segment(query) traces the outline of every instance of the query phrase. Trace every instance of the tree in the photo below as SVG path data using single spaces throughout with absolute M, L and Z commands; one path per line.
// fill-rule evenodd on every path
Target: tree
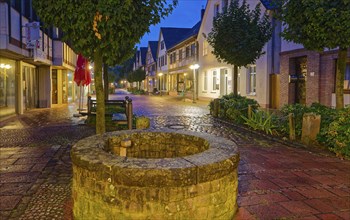
M 140 89 L 140 83 L 143 81 L 141 80 L 145 80 L 146 76 L 146 74 L 145 70 L 144 70 L 141 68 L 137 69 L 134 73 L 135 77 L 135 80 L 138 84 L 138 89 Z
M 324 48 L 338 48 L 338 55 L 336 75 L 336 108 L 339 109 L 344 107 L 344 99 L 343 95 L 344 91 L 344 83 L 346 67 L 347 51 L 350 47 L 350 0 L 334 0 L 330 1 L 310 0 L 283 0 L 276 3 L 280 3 L 278 18 L 284 22 L 284 28 L 282 35 L 287 41 L 292 41 L 296 43 L 303 44 L 306 49 L 320 51 L 324 51 Z
M 144 71 L 142 68 L 140 68 L 128 74 L 127 80 L 131 83 L 133 82 L 137 82 L 138 84 L 138 91 L 140 88 L 140 82 L 145 79 L 146 75 L 145 69 Z
M 243 1 L 241 7 L 239 4 L 239 0 L 232 0 L 228 8 L 214 18 L 213 27 L 212 31 L 208 35 L 208 42 L 214 48 L 213 53 L 220 62 L 225 62 L 234 66 L 234 94 L 238 93 L 237 89 L 238 67 L 244 66 L 255 63 L 260 56 L 265 53 L 261 50 L 271 37 L 272 29 L 268 16 L 265 13 L 262 17 L 261 13 L 260 4 L 257 5 L 254 10 L 250 10 L 246 0 Z
M 105 132 L 105 115 L 104 96 L 102 78 L 102 64 L 114 65 L 121 62 L 126 57 L 126 54 L 131 54 L 134 46 L 145 33 L 149 31 L 150 25 L 159 23 L 161 19 L 169 14 L 177 3 L 177 0 L 169 3 L 165 0 L 154 0 L 150 1 L 142 0 L 98 0 L 71 1 L 67 0 L 49 0 L 45 1 L 39 0 L 33 0 L 33 5 L 41 20 L 49 25 L 52 25 L 61 29 L 64 33 L 64 40 L 69 40 L 72 44 L 73 49 L 77 52 L 81 53 L 84 57 L 90 58 L 94 61 L 95 79 L 97 105 L 96 128 L 96 133 L 100 134 Z

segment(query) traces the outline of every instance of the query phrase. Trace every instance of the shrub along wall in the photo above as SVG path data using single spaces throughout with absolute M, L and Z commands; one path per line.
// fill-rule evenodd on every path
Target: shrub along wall
M 249 126 L 251 129 L 265 132 L 267 134 L 283 137 L 288 137 L 290 132 L 289 125 L 289 115 L 291 112 L 294 116 L 295 124 L 295 131 L 296 139 L 300 140 L 302 132 L 302 127 L 303 115 L 306 113 L 314 113 L 321 116 L 321 121 L 320 132 L 317 138 L 318 143 L 326 147 L 340 157 L 350 158 L 350 105 L 341 110 L 336 110 L 322 105 L 318 103 L 314 103 L 309 107 L 300 104 L 286 105 L 279 110 L 272 113 L 262 109 L 258 109 L 259 105 L 255 100 L 237 95 L 230 94 L 222 97 L 219 102 L 220 106 L 218 117 L 223 118 L 237 124 Z M 251 116 L 248 117 L 248 107 L 249 105 L 253 106 Z M 211 112 L 214 112 L 214 100 L 209 105 Z

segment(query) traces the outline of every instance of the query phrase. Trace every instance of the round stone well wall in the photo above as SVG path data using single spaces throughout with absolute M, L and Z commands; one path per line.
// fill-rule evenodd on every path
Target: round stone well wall
M 237 170 L 239 159 L 239 154 L 234 143 L 226 139 L 210 135 L 185 131 L 166 130 L 151 130 L 143 131 L 137 130 L 113 132 L 89 137 L 80 141 L 72 147 L 71 155 L 73 166 L 73 212 L 75 219 L 232 219 L 237 210 L 237 189 L 238 185 Z

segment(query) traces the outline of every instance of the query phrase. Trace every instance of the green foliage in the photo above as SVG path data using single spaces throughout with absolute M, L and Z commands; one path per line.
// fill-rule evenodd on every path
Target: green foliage
M 247 98 L 243 96 L 231 93 L 231 94 L 227 95 L 224 95 L 220 101 L 220 110 L 219 117 L 226 118 L 236 123 L 243 124 L 244 122 L 243 118 L 240 116 L 244 115 L 242 116 L 248 117 L 248 105 L 252 105 L 255 109 L 259 106 L 256 100 Z M 209 106 L 212 112 L 213 109 L 213 101 L 211 101 L 209 105 Z
M 328 146 L 331 151 L 335 152 L 337 156 L 342 157 L 350 158 L 350 108 L 349 106 L 339 111 L 335 116 L 334 121 L 329 124 L 326 128 L 321 131 L 318 137 L 318 141 Z
M 134 46 L 145 33 L 149 31 L 149 27 L 160 22 L 160 20 L 169 14 L 177 3 L 177 0 L 169 3 L 165 0 L 154 0 L 150 1 L 140 0 L 98 0 L 88 0 L 80 1 L 58 0 L 52 1 L 34 0 L 32 2 L 37 14 L 44 23 L 48 26 L 54 26 L 61 29 L 64 33 L 64 40 L 69 41 L 75 51 L 94 61 L 95 68 L 95 78 L 96 100 L 100 103 L 97 108 L 96 127 L 96 133 L 101 134 L 105 132 L 105 108 L 104 103 L 105 95 L 102 80 L 102 64 L 106 64 L 110 66 L 120 63 L 129 58 L 135 53 Z
M 146 93 L 144 90 L 136 88 L 127 88 L 127 90 L 131 93 L 135 95 L 142 95 Z
M 245 122 L 244 124 L 248 125 L 250 127 L 254 130 L 260 130 L 266 132 L 264 133 L 269 134 L 271 135 L 276 134 L 275 128 L 277 127 L 273 124 L 273 122 L 272 118 L 274 117 L 273 113 L 271 113 L 263 111 L 253 111 L 250 119 L 242 115 L 241 117 L 242 117 Z
M 128 82 L 132 83 L 133 82 L 140 82 L 145 79 L 146 75 L 145 69 L 144 71 L 142 68 L 140 68 L 136 70 L 128 73 L 127 76 L 127 78 Z
M 300 104 L 287 105 L 283 106 L 281 110 L 282 116 L 283 118 L 287 118 L 290 112 L 294 114 L 295 122 L 296 136 L 300 138 L 301 137 L 302 129 L 302 125 L 303 115 L 306 113 L 311 113 L 311 112 L 321 116 L 321 125 L 320 127 L 321 131 L 327 127 L 334 119 L 336 114 L 336 110 L 320 104 L 318 103 L 313 103 L 310 107 Z M 288 120 L 282 120 L 283 124 L 279 124 L 278 129 L 280 133 L 283 133 L 288 134 L 289 130 Z
M 282 36 L 287 40 L 302 44 L 308 49 L 313 50 L 323 51 L 324 48 L 334 48 L 338 47 L 343 48 L 350 48 L 350 1 L 346 0 L 334 0 L 330 1 L 310 0 L 283 0 L 278 14 L 278 18 L 282 20 L 286 25 L 283 31 Z
M 160 22 L 160 20 L 169 14 L 177 3 L 177 0 L 169 3 L 165 0 L 154 0 L 150 1 L 140 0 L 127 0 L 123 1 L 117 0 L 101 0 L 97 1 L 93 0 L 76 1 L 62 0 L 49 1 L 33 0 L 33 5 L 41 20 L 48 25 L 52 25 L 61 29 L 64 33 L 64 38 L 72 43 L 73 48 L 87 57 L 94 59 L 94 53 L 97 48 L 103 51 L 103 61 L 111 66 L 121 62 L 134 54 L 134 46 L 145 33 L 149 31 L 149 27 Z
M 335 90 L 336 94 L 336 108 L 340 109 L 344 107 L 344 100 L 343 96 L 344 92 L 344 88 L 343 84 L 345 77 L 346 62 L 347 56 L 347 51 L 350 46 L 350 0 L 274 0 L 279 7 L 277 18 L 284 22 L 284 28 L 282 35 L 286 40 L 298 43 L 303 44 L 306 49 L 313 50 L 322 51 L 326 48 L 334 49 L 338 47 L 338 58 L 336 76 L 336 86 Z
M 264 52 L 261 50 L 271 37 L 272 29 L 268 16 L 265 14 L 261 16 L 260 4 L 257 5 L 255 9 L 251 11 L 248 4 L 244 0 L 241 6 L 239 4 L 239 0 L 232 0 L 227 10 L 215 17 L 212 30 L 208 36 L 208 42 L 214 49 L 213 53 L 219 61 L 225 62 L 237 66 L 245 66 L 254 63 Z

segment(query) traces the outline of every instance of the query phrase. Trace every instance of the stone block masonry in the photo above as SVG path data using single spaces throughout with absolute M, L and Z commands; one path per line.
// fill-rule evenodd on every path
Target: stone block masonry
M 239 155 L 233 142 L 206 134 L 165 130 L 159 131 L 133 131 L 112 132 L 101 136 L 93 136 L 82 140 L 74 146 L 71 153 L 73 165 L 73 194 L 74 206 L 73 211 L 75 219 L 232 219 L 237 211 L 237 188 L 238 184 L 237 171 Z M 127 157 L 122 157 L 113 153 L 114 149 L 124 139 L 130 139 L 132 144 L 127 150 Z M 135 149 L 146 152 L 142 155 L 135 153 Z M 152 155 L 146 151 L 157 152 L 166 152 Z M 170 149 L 173 154 L 169 153 L 167 158 L 166 149 Z M 186 155 L 187 146 L 191 146 Z

